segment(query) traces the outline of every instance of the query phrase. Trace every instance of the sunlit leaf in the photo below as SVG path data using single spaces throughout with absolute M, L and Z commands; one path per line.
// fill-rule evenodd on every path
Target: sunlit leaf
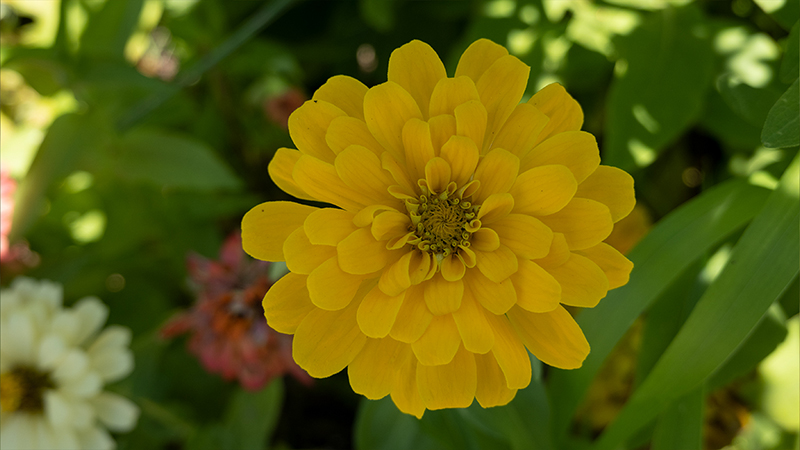
M 774 148 L 778 148 L 791 147 L 800 145 L 800 103 L 797 98 L 800 98 L 799 79 L 796 79 L 789 89 L 782 95 L 770 110 L 765 123 L 761 136 L 762 141 L 765 147 Z
M 106 2 L 98 12 L 91 14 L 80 41 L 80 53 L 85 56 L 118 59 L 123 59 L 125 46 L 130 36 L 137 25 L 144 0 L 112 0 Z
M 635 265 L 628 284 L 612 291 L 595 308 L 582 311 L 577 319 L 592 348 L 581 369 L 568 371 L 554 369 L 550 372 L 549 387 L 549 397 L 559 400 L 552 402 L 553 421 L 557 436 L 565 432 L 573 413 L 585 394 L 591 382 L 605 359 L 637 317 L 695 261 L 728 236 L 750 221 L 760 209 L 769 191 L 738 180 L 722 184 L 711 189 L 682 206 L 660 221 L 651 231 L 628 255 Z
M 800 158 L 797 157 L 783 175 L 780 185 L 767 199 L 762 211 L 758 214 L 734 248 L 730 260 L 719 276 L 706 291 L 680 331 L 641 386 L 636 390 L 619 416 L 606 430 L 596 445 L 597 450 L 614 449 L 668 406 L 671 402 L 695 389 L 722 364 L 752 330 L 770 306 L 797 275 L 800 264 L 800 236 L 797 231 L 800 220 Z
M 629 35 L 620 37 L 614 41 L 620 55 L 607 106 L 606 139 L 604 147 L 604 163 L 630 170 L 650 165 L 662 150 L 688 128 L 701 112 L 703 95 L 709 86 L 713 65 L 713 54 L 710 40 L 705 34 L 701 13 L 693 5 L 679 9 L 669 9 L 652 15 Z

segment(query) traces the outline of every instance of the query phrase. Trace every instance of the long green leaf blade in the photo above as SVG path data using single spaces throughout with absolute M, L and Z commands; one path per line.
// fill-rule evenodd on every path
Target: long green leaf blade
M 629 284 L 611 292 L 596 308 L 583 311 L 577 320 L 593 348 L 580 370 L 564 371 L 555 369 L 550 373 L 549 386 L 549 398 L 558 400 L 552 402 L 553 423 L 556 436 L 563 435 L 574 412 L 604 360 L 637 317 L 677 279 L 684 270 L 709 249 L 751 220 L 759 210 L 770 191 L 748 184 L 741 180 L 735 180 L 717 186 L 679 208 L 656 225 L 629 255 L 635 265 Z
M 800 202 L 800 157 L 796 157 L 784 174 L 778 187 L 769 197 L 762 211 L 753 221 L 735 247 L 727 266 L 702 297 L 683 327 L 642 385 L 633 395 L 625 408 L 601 437 L 596 446 L 598 450 L 613 450 L 632 434 L 651 420 L 671 402 L 696 388 L 723 363 L 754 328 L 770 306 L 797 275 L 800 264 Z
M 705 390 L 700 387 L 682 397 L 669 406 L 660 416 L 655 429 L 651 450 L 702 450 L 703 419 Z

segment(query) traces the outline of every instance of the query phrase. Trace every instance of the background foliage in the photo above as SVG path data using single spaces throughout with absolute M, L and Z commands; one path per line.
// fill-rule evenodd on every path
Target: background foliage
M 86 295 L 98 295 L 111 307 L 110 321 L 133 329 L 136 372 L 113 388 L 135 400 L 143 410 L 137 430 L 116 437 L 120 448 L 204 449 L 291 448 L 424 449 L 557 449 L 676 448 L 798 449 L 798 202 L 800 125 L 798 121 L 798 2 L 790 0 L 514 0 L 421 2 L 402 0 L 229 2 L 222 0 L 2 0 L 0 23 L 2 168 L 19 180 L 11 240 L 28 242 L 39 264 L 24 269 L 25 275 L 63 282 L 68 303 Z M 180 341 L 160 340 L 158 332 L 168 318 L 194 301 L 186 285 L 185 257 L 190 250 L 212 258 L 249 208 L 262 201 L 289 198 L 271 183 L 265 167 L 277 148 L 292 145 L 284 126 L 293 95 L 308 97 L 333 74 L 348 74 L 371 86 L 384 81 L 390 51 L 414 38 L 432 44 L 452 72 L 463 49 L 478 37 L 492 38 L 532 67 L 526 98 L 549 82 L 560 81 L 585 109 L 585 129 L 597 136 L 605 164 L 620 166 L 634 175 L 641 214 L 651 217 L 653 229 L 628 255 L 636 265 L 630 283 L 577 317 L 593 349 L 583 368 L 573 371 L 550 369 L 533 360 L 535 380 L 506 408 L 428 411 L 422 420 L 400 414 L 388 400 L 369 402 L 351 393 L 344 373 L 306 387 L 291 379 L 278 380 L 254 395 L 205 372 Z M 2 285 L 24 270 L 4 267 Z

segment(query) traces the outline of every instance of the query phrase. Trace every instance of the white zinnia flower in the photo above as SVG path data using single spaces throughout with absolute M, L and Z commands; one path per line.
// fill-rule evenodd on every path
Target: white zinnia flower
M 108 315 L 108 308 L 98 298 L 88 297 L 80 300 L 71 308 L 62 308 L 62 287 L 56 283 L 19 278 L 12 283 L 11 288 L 0 291 L 0 446 L 3 450 L 22 449 L 114 449 L 115 442 L 107 430 L 118 432 L 130 431 L 138 420 L 139 409 L 133 402 L 117 394 L 103 391 L 103 385 L 124 378 L 133 370 L 133 355 L 128 347 L 131 339 L 130 329 L 119 326 L 110 326 L 98 334 Z

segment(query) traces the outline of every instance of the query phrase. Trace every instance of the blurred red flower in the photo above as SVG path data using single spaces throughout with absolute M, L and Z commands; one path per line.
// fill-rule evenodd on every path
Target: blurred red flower
M 190 254 L 187 258 L 187 266 L 192 287 L 197 295 L 197 301 L 193 307 L 171 319 L 162 330 L 162 337 L 169 338 L 189 332 L 188 350 L 199 358 L 204 367 L 211 373 L 218 373 L 228 380 L 238 378 L 239 383 L 248 390 L 258 390 L 274 378 L 288 373 L 305 384 L 312 383 L 309 375 L 295 364 L 292 358 L 292 337 L 276 332 L 267 325 L 261 302 L 272 283 L 268 277 L 269 263 L 253 260 L 242 251 L 240 235 L 236 233 L 227 238 L 220 251 L 219 261 L 211 260 L 196 254 Z

